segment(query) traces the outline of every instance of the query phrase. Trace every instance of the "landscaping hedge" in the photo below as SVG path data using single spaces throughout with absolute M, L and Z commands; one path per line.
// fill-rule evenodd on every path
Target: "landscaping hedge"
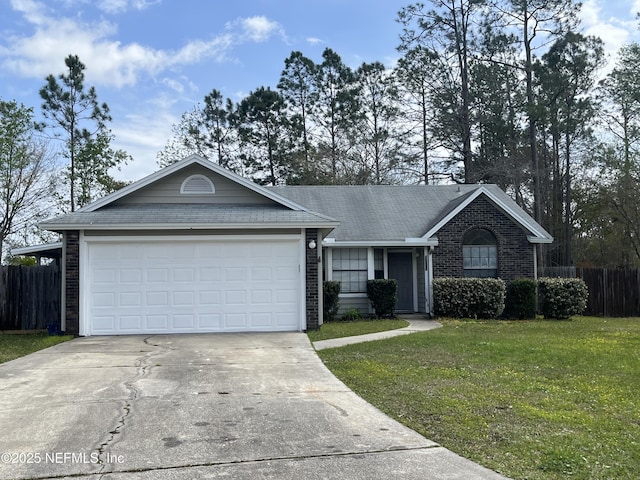
M 574 315 L 578 315 L 585 311 L 588 294 L 588 290 L 584 280 L 577 278 L 540 278 L 538 281 L 540 305 L 541 313 L 548 319 L 567 319 Z
M 330 321 L 335 320 L 339 309 L 339 296 L 341 289 L 341 283 L 337 281 L 325 281 L 323 284 L 323 315 L 324 321 Z
M 518 319 L 531 319 L 536 317 L 536 281 L 532 279 L 522 278 L 511 281 L 507 286 L 504 317 Z
M 434 312 L 438 316 L 461 318 L 497 318 L 504 312 L 506 287 L 504 280 L 489 278 L 438 278 L 433 280 Z
M 393 317 L 397 302 L 397 281 L 394 279 L 376 279 L 376 280 L 367 280 L 367 296 L 371 303 L 377 318 L 386 318 Z

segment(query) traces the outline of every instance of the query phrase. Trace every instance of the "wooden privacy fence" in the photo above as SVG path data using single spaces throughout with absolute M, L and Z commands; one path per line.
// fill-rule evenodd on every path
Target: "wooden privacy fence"
M 0 330 L 25 330 L 44 329 L 51 325 L 60 325 L 61 299 L 61 278 L 59 266 L 1 266 L 0 271 Z
M 569 267 L 552 267 L 542 269 L 541 276 L 572 278 L 580 278 L 584 280 L 589 290 L 589 294 L 585 315 L 620 317 L 627 317 L 640 316 L 640 269 L 616 269 Z

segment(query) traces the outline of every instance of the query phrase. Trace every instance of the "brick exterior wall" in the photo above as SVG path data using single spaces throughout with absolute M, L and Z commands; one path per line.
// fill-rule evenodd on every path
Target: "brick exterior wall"
M 442 228 L 436 234 L 440 244 L 433 251 L 433 266 L 434 278 L 441 277 L 463 277 L 463 256 L 462 239 L 468 231 L 477 228 L 483 228 L 489 230 L 496 237 L 498 256 L 498 277 L 508 281 L 521 277 L 533 278 L 534 273 L 533 247 L 527 239 L 527 232 L 507 216 L 484 195 L 480 195 Z
M 80 236 L 78 231 L 70 231 L 65 233 L 65 241 L 64 245 L 66 258 L 65 265 L 65 273 L 66 287 L 65 292 L 66 306 L 65 308 L 66 322 L 65 332 L 75 336 L 79 335 L 79 284 L 80 280 L 79 261 L 79 238 Z
M 319 328 L 319 278 L 318 271 L 319 267 L 318 258 L 321 245 L 318 240 L 318 233 L 317 229 L 306 229 L 305 240 L 306 276 L 306 314 L 307 330 L 314 330 Z M 312 239 L 317 243 L 316 249 L 311 249 L 307 246 Z

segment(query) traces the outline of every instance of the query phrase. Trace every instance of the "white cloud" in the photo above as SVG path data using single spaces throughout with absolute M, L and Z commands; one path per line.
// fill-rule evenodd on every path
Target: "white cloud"
M 113 126 L 112 131 L 115 136 L 114 148 L 124 150 L 133 157 L 133 161 L 117 170 L 111 172 L 115 178 L 127 181 L 137 180 L 158 170 L 156 154 L 163 149 L 167 141 L 172 135 L 171 126 L 181 120 L 166 109 L 159 107 L 158 103 L 162 104 L 164 101 L 160 99 L 159 102 L 148 104 L 148 109 L 127 115 L 117 126 Z
M 325 41 L 321 39 L 316 37 L 307 37 L 306 40 L 306 42 L 310 44 L 315 46 L 316 45 L 326 43 Z
M 607 69 L 611 68 L 618 51 L 623 45 L 631 40 L 632 33 L 636 27 L 634 22 L 611 15 L 606 13 L 602 6 L 602 0 L 586 0 L 583 4 L 580 15 L 585 34 L 595 36 L 601 38 L 604 43 L 606 56 L 614 60 L 609 62 Z M 636 0 L 636 3 L 640 3 L 640 0 Z M 625 14 L 628 12 L 619 12 Z
M 236 45 L 248 42 L 264 42 L 275 34 L 285 38 L 284 31 L 278 23 L 261 16 L 238 19 L 227 26 L 224 32 L 206 40 L 196 39 L 175 50 L 158 50 L 136 43 L 123 44 L 116 39 L 117 25 L 106 21 L 83 22 L 75 18 L 59 18 L 45 5 L 35 0 L 12 0 L 13 8 L 22 13 L 26 21 L 33 26 L 33 33 L 25 36 L 14 35 L 5 37 L 5 46 L 0 45 L 0 67 L 24 77 L 41 78 L 51 73 L 62 72 L 64 68 L 64 59 L 70 54 L 76 54 L 87 67 L 86 76 L 88 81 L 95 85 L 107 85 L 119 88 L 135 85 L 141 75 L 155 75 L 172 67 L 195 64 L 209 58 L 217 62 L 231 61 L 230 50 Z M 105 0 L 101 3 L 112 9 L 131 6 L 143 7 L 150 4 L 150 0 Z
M 107 13 L 112 14 L 122 13 L 131 9 L 136 10 L 143 10 L 153 5 L 160 3 L 160 0 L 100 0 L 97 5 L 99 9 Z
M 264 42 L 270 39 L 272 35 L 277 35 L 286 40 L 286 36 L 283 27 L 277 22 L 270 20 L 263 16 L 254 16 L 246 18 L 240 18 L 226 24 L 227 30 L 233 31 L 239 28 L 240 32 L 237 35 L 240 41 Z

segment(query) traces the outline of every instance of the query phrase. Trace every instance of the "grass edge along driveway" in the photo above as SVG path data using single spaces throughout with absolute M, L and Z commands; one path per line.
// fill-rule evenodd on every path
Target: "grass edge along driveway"
M 515 479 L 635 479 L 640 468 L 640 319 L 577 317 L 570 321 L 445 321 L 442 329 L 320 351 L 319 355 L 334 374 L 363 398 L 411 428 L 459 454 Z
M 72 336 L 50 336 L 46 333 L 27 333 L 23 334 L 0 334 L 0 364 L 7 362 L 14 359 L 18 358 L 72 339 Z

